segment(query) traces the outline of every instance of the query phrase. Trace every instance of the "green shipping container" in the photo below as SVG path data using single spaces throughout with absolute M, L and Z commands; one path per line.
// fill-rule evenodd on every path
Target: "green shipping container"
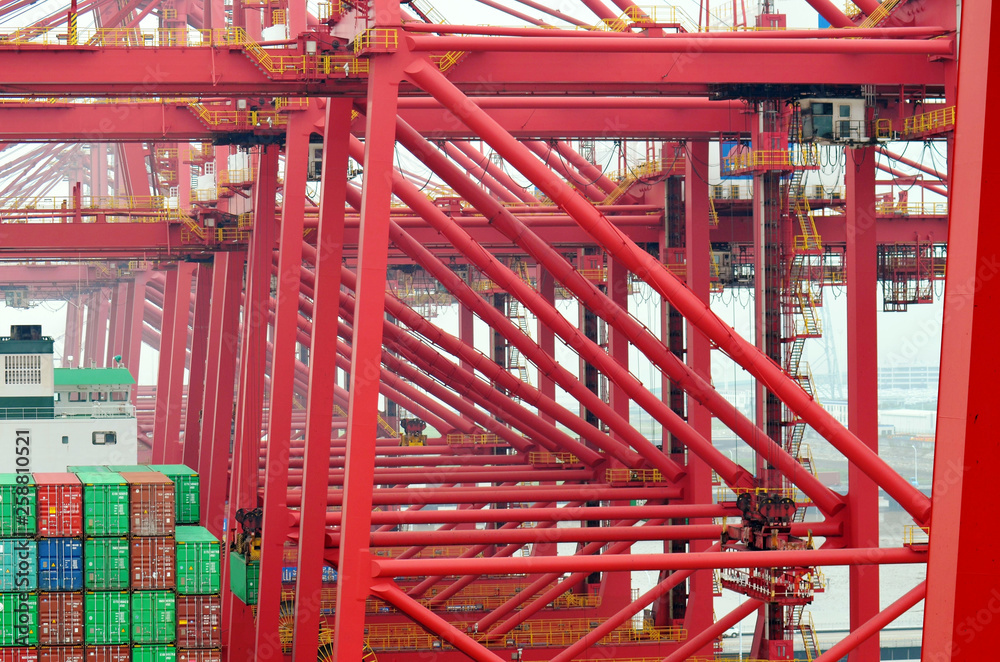
M 174 646 L 170 645 L 158 645 L 156 646 L 134 646 L 132 650 L 131 662 L 175 662 L 176 658 L 176 650 Z
M 230 588 L 234 595 L 247 605 L 257 605 L 259 578 L 259 561 L 248 561 L 240 554 L 234 551 L 230 555 Z
M 85 473 L 109 473 L 112 471 L 103 465 L 76 465 L 72 466 L 67 466 L 67 472 L 76 474 Z
M 198 524 L 200 516 L 200 480 L 197 473 L 185 465 L 148 465 L 150 470 L 161 473 L 174 482 L 175 492 L 176 524 Z
M 9 538 L 0 540 L 0 592 L 16 592 L 21 591 L 28 592 L 37 590 L 38 561 L 37 556 L 37 541 L 26 538 Z
M 84 587 L 88 590 L 124 590 L 129 588 L 130 575 L 129 552 L 129 543 L 125 537 L 119 538 L 89 538 L 84 541 Z
M 84 517 L 83 528 L 85 536 L 123 536 L 129 533 L 129 495 L 127 483 L 118 473 L 82 473 L 77 475 L 83 485 L 83 495 Z
M 85 618 L 86 624 L 85 641 L 87 645 L 104 645 L 125 644 L 129 643 L 130 607 L 129 595 L 127 591 L 102 592 L 87 591 L 85 595 Z
M 37 524 L 36 495 L 37 491 L 33 478 L 29 474 L 0 474 L 0 537 L 35 536 Z M 21 475 L 21 482 L 17 480 Z
M 221 552 L 219 540 L 202 526 L 177 526 L 175 534 L 177 554 L 176 593 L 186 595 L 202 595 L 218 593 L 220 590 L 221 564 Z
M 18 593 L 5 593 L 0 595 L 0 646 L 35 646 L 38 642 L 38 607 L 36 594 Z
M 176 616 L 175 593 L 168 591 L 134 591 L 132 595 L 132 641 L 137 644 L 174 642 L 176 635 Z
M 148 472 L 152 471 L 148 466 L 144 465 L 106 465 L 106 467 L 109 471 L 118 473 L 125 472 L 131 473 L 140 472 Z

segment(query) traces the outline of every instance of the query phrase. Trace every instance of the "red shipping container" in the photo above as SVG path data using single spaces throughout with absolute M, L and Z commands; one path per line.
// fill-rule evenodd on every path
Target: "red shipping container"
M 176 549 L 174 537 L 153 537 L 133 538 L 130 542 L 130 560 L 131 566 L 130 585 L 133 590 L 158 589 L 174 589 L 176 584 Z
M 217 596 L 182 596 L 178 595 L 176 599 L 176 615 L 177 619 L 176 642 L 178 647 L 199 648 L 221 647 L 221 598 Z
M 37 525 L 38 535 L 42 537 L 78 537 L 82 535 L 82 484 L 73 473 L 37 473 L 34 477 L 37 488 Z
M 40 645 L 78 645 L 84 642 L 84 604 L 83 595 L 79 593 L 40 593 L 38 599 L 38 640 Z
M 175 492 L 173 482 L 160 472 L 124 472 L 120 474 L 129 485 L 130 523 L 130 535 L 135 536 L 154 536 L 173 535 L 175 527 Z
M 209 649 L 177 649 L 177 662 L 221 662 L 221 651 Z
M 24 647 L 4 647 L 0 649 L 0 662 L 38 662 L 38 657 L 37 652 L 34 648 Z
M 39 662 L 85 662 L 85 655 L 83 647 L 76 646 L 48 647 L 43 646 L 39 650 Z
M 91 646 L 86 648 L 86 658 L 87 662 L 131 662 L 131 656 L 130 647 L 126 645 L 106 645 L 104 646 Z

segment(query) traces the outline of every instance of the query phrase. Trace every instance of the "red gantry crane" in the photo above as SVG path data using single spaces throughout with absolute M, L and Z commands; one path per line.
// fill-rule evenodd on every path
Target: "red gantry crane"
M 365 660 L 725 660 L 721 635 L 756 613 L 749 659 L 791 660 L 800 635 L 809 660 L 878 661 L 880 630 L 924 599 L 923 661 L 994 659 L 998 573 L 979 513 L 990 497 L 997 450 L 992 392 L 997 282 L 987 192 L 996 75 L 990 55 L 1000 16 L 986 1 L 902 0 L 772 2 L 637 6 L 626 0 L 560 3 L 478 0 L 496 25 L 452 24 L 425 0 L 78 0 L 0 3 L 0 281 L 9 308 L 68 299 L 63 351 L 66 365 L 126 365 L 137 377 L 142 343 L 158 351 L 156 386 L 136 389 L 143 460 L 187 464 L 202 474 L 202 521 L 232 549 L 222 566 L 224 660 Z M 931 301 L 941 280 L 945 295 L 933 495 L 905 479 L 879 455 L 877 321 L 879 282 L 886 311 Z M 847 421 L 842 423 L 820 404 L 802 349 L 824 333 L 820 311 L 829 285 L 847 291 Z M 850 633 L 823 653 L 806 608 L 825 587 L 820 567 L 845 566 Z M 713 387 L 712 352 L 725 353 L 754 384 L 753 408 L 746 411 Z M 753 292 L 753 333 L 744 338 L 709 306 L 713 292 Z M 881 566 L 926 564 L 927 578 L 887 606 L 879 598 Z M 807 433 L 847 460 L 848 490 L 834 490 L 817 477 Z M 879 495 L 895 501 L 913 522 L 907 539 L 879 544 Z M 259 596 L 248 605 L 229 587 L 234 564 L 259 571 Z M 830 27 L 795 28 L 784 13 L 810 8 Z M 716 615 L 715 598 L 722 590 L 741 594 L 736 609 Z M 740 463 L 716 444 L 722 430 L 746 450 Z M 843 172 L 843 188 L 811 177 L 832 164 Z M 656 305 L 647 319 L 628 304 L 639 294 Z M 633 590 L 636 572 L 654 573 L 652 588 Z

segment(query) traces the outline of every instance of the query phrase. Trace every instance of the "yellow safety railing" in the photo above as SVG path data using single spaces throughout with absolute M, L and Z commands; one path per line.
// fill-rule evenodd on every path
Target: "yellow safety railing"
M 877 140 L 890 140 L 896 137 L 893 128 L 892 121 L 888 119 L 880 119 L 875 121 L 875 134 Z
M 574 454 L 567 452 L 555 452 L 542 451 L 538 452 L 529 452 L 528 457 L 529 464 L 579 464 L 580 460 Z
M 374 27 L 366 30 L 356 37 L 353 43 L 354 54 L 358 54 L 363 51 L 371 49 L 389 51 L 394 50 L 398 47 L 399 33 L 397 29 L 393 28 L 382 28 Z
M 791 150 L 749 150 L 722 158 L 722 164 L 723 172 L 745 170 L 751 168 L 811 167 L 820 165 L 817 145 L 807 144 Z
M 719 217 L 716 209 L 714 197 L 709 197 L 710 207 L 710 224 L 712 228 L 718 227 L 719 223 Z
M 876 213 L 886 215 L 929 216 L 948 216 L 948 201 L 928 202 L 908 202 L 889 201 L 876 203 Z
M 905 547 L 907 545 L 924 544 L 929 544 L 930 526 L 908 525 L 904 527 L 903 543 Z
M 446 444 L 451 445 L 500 445 L 504 444 L 503 440 L 495 434 L 485 433 L 487 434 L 474 434 L 450 433 L 445 436 Z
M 951 106 L 906 118 L 904 121 L 903 134 L 911 134 L 922 133 L 954 127 L 956 115 L 956 106 Z
M 605 478 L 608 483 L 619 482 L 664 482 L 664 478 L 661 472 L 657 469 L 639 469 L 617 468 L 608 468 L 605 473 Z
M 756 488 L 736 487 L 735 488 L 724 485 L 719 485 L 716 489 L 717 502 L 735 501 L 736 497 L 742 494 L 755 494 L 758 496 L 765 496 L 781 498 L 789 498 L 794 500 L 798 503 L 811 503 L 811 500 L 806 496 L 800 494 L 797 488 L 793 487 L 771 488 L 766 488 L 760 487 Z
M 885 0 L 864 20 L 857 27 L 863 29 L 877 27 L 884 19 L 888 17 L 891 12 L 899 2 L 899 0 Z
M 607 281 L 607 267 L 599 267 L 601 268 L 585 269 L 580 269 L 578 270 L 580 274 L 589 281 L 597 283 L 602 283 Z

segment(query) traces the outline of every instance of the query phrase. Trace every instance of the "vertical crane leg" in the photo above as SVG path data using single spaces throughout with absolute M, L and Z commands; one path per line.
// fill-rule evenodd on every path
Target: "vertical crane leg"
M 82 297 L 78 294 L 68 301 L 66 309 L 67 314 L 62 367 L 75 367 L 83 365 L 81 354 L 81 339 L 83 324 L 84 302 Z
M 369 81 L 366 120 L 364 171 L 367 175 L 363 184 L 357 279 L 355 286 L 356 304 L 353 319 L 354 335 L 349 399 L 343 513 L 341 529 L 334 657 L 339 662 L 360 662 L 363 650 L 365 605 L 372 581 L 369 548 L 377 421 L 379 375 L 383 328 L 389 223 L 396 116 L 400 75 L 394 58 L 382 56 L 373 59 Z M 376 9 L 383 24 L 399 24 L 399 1 L 376 1 Z
M 197 470 L 203 482 L 200 518 L 203 525 L 219 538 L 223 537 L 223 524 L 228 476 L 228 463 L 232 438 L 233 410 L 230 404 L 234 395 L 240 295 L 243 288 L 243 270 L 246 259 L 246 252 L 218 253 L 214 259 L 210 315 L 205 344 L 213 349 L 207 359 L 200 437 L 201 441 Z
M 196 267 L 196 275 L 194 317 L 192 323 L 192 342 L 186 405 L 182 462 L 191 468 L 197 466 L 199 461 L 201 437 L 201 420 L 203 413 L 203 402 L 209 345 L 201 340 L 207 336 L 210 312 L 210 302 L 214 272 L 211 264 L 201 263 Z
M 145 306 L 146 292 L 146 285 L 149 275 L 145 272 L 135 274 L 134 279 L 128 285 L 128 299 L 129 303 L 126 308 L 125 330 L 126 338 L 122 351 L 123 362 L 138 385 L 138 378 L 142 340 L 143 320 L 143 311 Z M 135 401 L 135 394 L 133 394 L 133 404 Z
M 352 101 L 348 97 L 327 100 L 323 155 L 322 190 L 315 262 L 306 429 L 303 468 L 303 495 L 301 511 L 295 615 L 293 660 L 317 660 L 317 640 L 315 633 L 318 628 L 325 532 L 326 498 L 331 447 L 331 422 L 334 400 L 337 346 L 327 340 L 336 337 L 339 317 L 340 273 L 344 243 L 344 224 Z
M 1000 150 L 1000 135 L 997 131 L 997 95 L 1000 90 L 1000 66 L 993 56 L 1000 48 L 1000 8 L 994 3 L 963 3 L 961 53 L 958 75 L 959 112 L 955 132 L 948 242 L 948 267 L 944 302 L 940 386 L 933 488 L 933 511 L 922 653 L 924 662 L 964 662 L 995 657 L 1000 631 L 1000 572 L 996 562 L 996 540 L 983 530 L 983 518 L 976 515 L 989 511 L 996 501 L 997 469 L 1000 464 L 1000 446 L 996 442 L 996 431 L 1000 425 L 1000 412 L 996 405 L 997 364 L 994 357 L 1000 339 L 997 302 L 1000 295 L 1000 284 L 997 248 L 1000 244 L 1000 227 L 995 222 L 995 169 L 986 161 Z
M 255 649 L 257 659 L 264 659 L 281 644 L 276 640 L 280 615 L 283 548 L 288 532 L 288 523 L 286 503 L 295 368 L 296 332 L 301 276 L 303 223 L 309 137 L 315 118 L 311 111 L 292 113 L 286 135 L 286 148 L 283 208 L 278 245 L 277 299 L 275 303 L 271 374 L 263 507 L 267 514 L 263 522 L 258 609 Z
M 878 400 L 877 309 L 875 198 L 875 152 L 873 148 L 847 149 L 846 183 L 847 191 L 847 251 L 846 255 L 848 324 L 848 407 L 849 429 L 877 453 L 878 447 Z M 849 545 L 856 547 L 877 547 L 879 542 L 878 485 L 850 463 L 848 503 L 850 511 L 848 527 Z M 875 565 L 850 567 L 850 624 L 853 632 L 879 612 L 879 567 Z M 880 655 L 879 639 L 873 637 L 850 653 L 850 662 L 878 662 Z
M 701 174 L 708 162 L 708 143 L 704 141 L 688 142 L 685 178 L 685 243 L 687 286 L 707 305 L 710 297 L 710 268 L 711 250 L 709 234 L 709 188 L 706 174 Z M 703 570 L 694 573 L 689 582 L 688 604 L 685 614 L 685 627 L 692 632 L 701 632 L 713 623 L 712 571 Z M 703 459 L 692 453 L 689 457 L 684 499 L 692 503 L 708 503 L 712 502 L 711 469 Z M 686 362 L 706 381 L 711 382 L 711 348 L 708 338 L 692 324 L 686 323 Z M 712 440 L 712 415 L 708 410 L 689 395 L 687 401 L 687 422 L 706 438 Z M 710 543 L 704 540 L 688 542 L 688 550 L 694 552 L 706 551 Z M 697 652 L 701 656 L 712 657 L 711 645 Z M 711 520 L 690 520 L 691 524 L 709 524 Z
M 125 312 L 128 304 L 126 283 L 120 283 L 113 288 L 110 306 L 109 333 L 104 363 L 105 367 L 115 367 L 114 356 L 121 354 L 124 335 Z
M 236 425 L 227 515 L 230 530 L 235 528 L 235 513 L 238 508 L 254 508 L 257 504 L 257 465 L 259 457 L 268 325 L 268 304 L 270 296 L 271 268 L 276 233 L 275 196 L 277 191 L 278 145 L 269 145 L 261 149 L 254 195 L 255 219 L 247 271 L 246 293 L 242 329 L 239 384 L 236 408 Z M 228 630 L 224 630 L 223 644 L 230 662 L 240 662 L 253 658 L 254 631 L 250 610 L 229 592 L 229 571 L 228 556 L 224 556 L 222 565 L 223 613 L 228 614 Z M 223 549 L 227 549 L 232 535 L 226 530 Z M 271 653 L 280 655 L 280 649 Z
M 173 327 L 169 337 L 169 346 L 161 341 L 160 356 L 162 362 L 166 351 L 169 376 L 166 393 L 161 393 L 163 382 L 159 382 L 157 400 L 158 404 L 161 396 L 165 396 L 165 437 L 163 441 L 161 461 L 166 464 L 179 464 L 182 460 L 183 454 L 180 439 L 181 420 L 184 394 L 184 374 L 187 354 L 188 338 L 188 322 L 190 314 L 191 289 L 195 265 L 191 263 L 179 263 L 177 267 L 177 285 L 176 296 L 173 303 L 175 309 L 172 315 Z

